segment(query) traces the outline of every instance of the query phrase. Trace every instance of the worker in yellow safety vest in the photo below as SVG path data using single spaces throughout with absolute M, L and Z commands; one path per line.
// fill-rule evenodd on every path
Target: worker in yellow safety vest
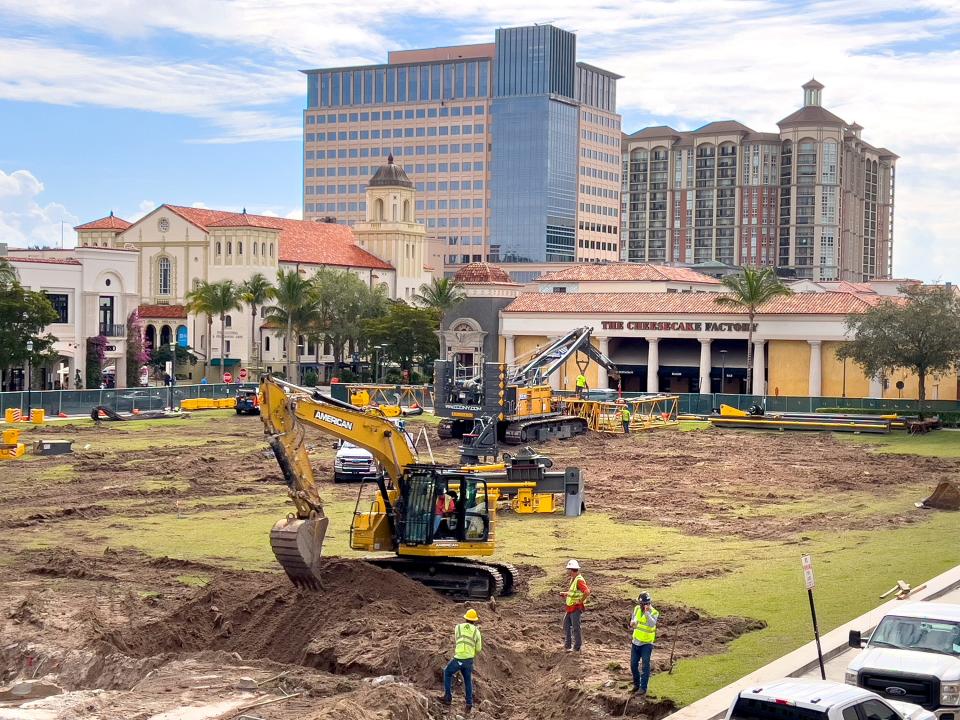
M 619 414 L 624 433 L 629 435 L 630 429 L 630 425 L 632 414 L 628 406 L 621 400 L 617 402 L 620 405 Z
M 564 644 L 566 652 L 581 651 L 582 643 L 581 618 L 585 607 L 585 602 L 591 592 L 580 571 L 580 566 L 577 560 L 572 559 L 566 564 L 567 578 L 570 584 L 567 591 L 559 594 L 565 599 L 565 612 L 563 625 L 565 642 Z
M 635 693 L 646 694 L 649 680 L 652 654 L 656 637 L 656 630 L 659 616 L 659 612 L 652 604 L 652 599 L 648 592 L 642 592 L 639 596 L 631 618 L 630 627 L 633 628 L 631 652 L 631 669 L 633 680 L 633 689 Z M 640 668 L 642 663 L 642 672 Z
M 473 702 L 473 687 L 472 678 L 474 658 L 482 650 L 482 640 L 479 625 L 479 616 L 473 608 L 467 610 L 463 617 L 466 622 L 458 624 L 455 629 L 455 652 L 454 657 L 447 665 L 444 670 L 444 696 L 440 699 L 443 704 L 448 705 L 452 704 L 452 679 L 458 672 L 462 675 L 465 691 L 466 713 L 471 713 Z
M 586 379 L 582 372 L 576 377 L 576 396 L 580 399 L 584 393 L 588 388 Z

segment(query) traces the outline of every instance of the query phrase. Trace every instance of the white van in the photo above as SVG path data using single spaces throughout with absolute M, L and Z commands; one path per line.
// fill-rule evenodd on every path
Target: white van
M 933 714 L 915 705 L 882 699 L 876 694 L 863 689 L 835 682 L 787 678 L 742 690 L 732 703 L 725 720 L 935 720 Z
M 932 711 L 939 720 L 960 720 L 960 605 L 948 603 L 914 602 L 906 603 L 884 617 L 868 638 L 862 638 L 860 631 L 850 631 L 849 646 L 863 649 L 847 667 L 844 682 L 873 691 L 886 698 L 902 700 L 920 705 Z

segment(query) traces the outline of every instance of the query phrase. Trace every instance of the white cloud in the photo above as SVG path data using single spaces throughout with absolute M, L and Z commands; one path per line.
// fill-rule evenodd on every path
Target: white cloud
M 172 0 L 163 3 L 129 0 L 78 3 L 67 0 L 0 0 L 0 26 L 26 22 L 33 28 L 84 29 L 118 47 L 159 47 L 166 32 L 194 38 L 197 56 L 254 55 L 259 62 L 189 59 L 168 62 L 130 52 L 124 57 L 112 57 L 97 47 L 79 48 L 41 39 L 0 39 L 0 98 L 139 109 L 200 118 L 220 129 L 211 142 L 297 139 L 301 132 L 299 113 L 277 109 L 304 96 L 305 81 L 298 68 L 384 62 L 387 49 L 492 40 L 493 28 L 547 21 L 577 32 L 578 57 L 625 75 L 617 87 L 626 131 L 666 120 L 683 130 L 716 119 L 735 118 L 759 130 L 768 130 L 800 104 L 799 85 L 813 75 L 826 84 L 825 105 L 842 117 L 865 125 L 864 139 L 899 153 L 895 231 L 895 273 L 932 277 L 944 263 L 960 261 L 951 229 L 960 141 L 960 97 L 953 90 L 960 75 L 960 54 L 953 39 L 960 25 L 960 7 L 955 0 L 920 0 L 905 5 L 901 0 L 813 0 L 804 4 L 764 0 L 644 0 L 616 4 L 605 0 L 543 0 L 452 3 L 442 0 L 395 0 L 391 3 L 330 0 L 321 6 L 296 0 Z
M 12 247 L 24 247 L 36 245 L 60 246 L 62 236 L 64 247 L 74 247 L 77 235 L 72 229 L 80 220 L 59 203 L 41 204 L 40 196 L 44 190 L 43 183 L 29 171 L 21 169 L 8 174 L 0 169 L 0 241 Z

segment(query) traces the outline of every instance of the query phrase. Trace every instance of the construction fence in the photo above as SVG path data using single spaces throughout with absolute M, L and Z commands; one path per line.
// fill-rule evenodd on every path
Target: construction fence
M 121 413 L 137 411 L 159 410 L 170 406 L 179 407 L 184 400 L 205 398 L 218 400 L 232 398 L 240 388 L 257 388 L 257 384 L 214 384 L 180 385 L 169 387 L 154 387 L 80 390 L 0 392 L 0 419 L 8 408 L 20 409 L 25 417 L 29 408 L 34 409 L 42 408 L 48 418 L 60 415 L 88 415 L 94 407 L 102 406 Z

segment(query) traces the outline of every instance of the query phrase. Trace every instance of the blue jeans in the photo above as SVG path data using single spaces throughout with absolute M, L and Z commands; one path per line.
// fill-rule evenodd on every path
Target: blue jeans
M 652 643 L 646 643 L 641 645 L 631 644 L 631 669 L 634 689 L 643 691 L 647 690 L 650 673 L 651 659 L 654 646 Z M 642 673 L 639 667 L 642 661 Z
M 464 683 L 466 706 L 473 706 L 473 688 L 472 679 L 473 659 L 464 660 L 452 659 L 444 669 L 444 696 L 448 701 L 452 700 L 452 682 L 453 678 L 458 672 L 462 675 Z

